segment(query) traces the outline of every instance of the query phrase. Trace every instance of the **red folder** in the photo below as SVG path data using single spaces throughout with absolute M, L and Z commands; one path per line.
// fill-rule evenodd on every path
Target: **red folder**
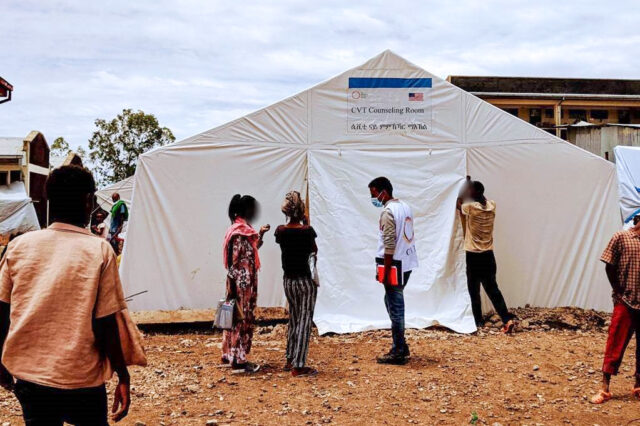
M 388 284 L 392 286 L 396 286 L 403 285 L 402 265 L 401 261 L 393 260 L 392 264 L 390 268 L 390 281 Z M 384 264 L 384 258 L 376 258 L 377 276 L 377 281 L 383 284 L 384 278 L 384 273 L 385 269 Z

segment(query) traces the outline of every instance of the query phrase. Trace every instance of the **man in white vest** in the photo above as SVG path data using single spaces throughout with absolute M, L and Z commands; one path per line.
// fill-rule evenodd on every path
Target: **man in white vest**
M 385 177 L 378 177 L 369 183 L 372 204 L 376 207 L 383 208 L 380 218 L 378 251 L 377 256 L 378 271 L 377 278 L 385 287 L 385 303 L 391 322 L 393 344 L 390 351 L 376 360 L 380 363 L 401 365 L 407 363 L 410 353 L 404 337 L 405 323 L 405 309 L 403 292 L 413 269 L 418 267 L 418 262 L 415 245 L 413 222 L 413 217 L 410 207 L 405 203 L 393 197 L 393 188 L 391 182 Z

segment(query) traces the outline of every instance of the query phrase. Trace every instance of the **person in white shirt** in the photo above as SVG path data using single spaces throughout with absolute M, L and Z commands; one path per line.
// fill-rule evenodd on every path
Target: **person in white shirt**
M 91 226 L 91 230 L 93 234 L 105 239 L 107 239 L 108 235 L 108 229 L 104 219 L 106 219 L 105 214 L 101 211 L 97 212 L 95 217 L 97 223 Z
M 413 228 L 413 217 L 410 207 L 405 203 L 393 197 L 393 186 L 387 177 L 378 177 L 369 183 L 372 204 L 376 207 L 383 208 L 380 218 L 378 256 L 383 266 L 383 273 L 380 281 L 385 287 L 385 304 L 390 318 L 393 342 L 391 350 L 385 355 L 378 357 L 377 361 L 382 364 L 405 364 L 408 360 L 410 352 L 404 336 L 405 324 L 404 316 L 405 310 L 403 290 L 409 279 L 412 270 L 418 267 L 418 263 Z M 393 276 L 394 266 L 401 269 L 401 277 L 395 281 Z

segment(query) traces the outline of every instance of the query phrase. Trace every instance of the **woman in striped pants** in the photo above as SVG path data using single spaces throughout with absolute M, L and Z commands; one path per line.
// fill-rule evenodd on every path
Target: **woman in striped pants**
M 284 289 L 289 305 L 289 320 L 285 371 L 291 371 L 294 377 L 309 376 L 317 374 L 317 370 L 305 366 L 313 322 L 313 315 L 317 293 L 317 284 L 313 281 L 309 265 L 309 258 L 312 253 L 317 253 L 317 247 L 315 242 L 316 234 L 313 228 L 302 223 L 305 216 L 305 206 L 298 192 L 292 191 L 287 194 L 281 208 L 287 219 L 287 224 L 279 226 L 275 231 L 276 242 L 281 246 L 282 256 L 282 265 L 284 272 Z

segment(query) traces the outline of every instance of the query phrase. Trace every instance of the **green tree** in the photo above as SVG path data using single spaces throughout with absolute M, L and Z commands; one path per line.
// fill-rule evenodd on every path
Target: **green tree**
M 62 156 L 67 155 L 70 149 L 68 142 L 62 137 L 57 137 L 53 142 L 50 148 L 51 155 Z
M 50 148 L 50 156 L 60 157 L 64 158 L 72 151 L 68 142 L 63 137 L 59 137 L 55 139 Z M 86 150 L 82 146 L 78 146 L 74 152 L 82 159 L 84 164 L 87 158 L 88 158 Z M 87 167 L 86 163 L 84 167 Z
M 79 145 L 75 152 L 83 161 L 87 158 L 88 158 L 87 155 L 86 149 Z
M 152 148 L 173 142 L 176 138 L 168 128 L 160 126 L 155 116 L 141 111 L 134 112 L 130 109 L 124 109 L 117 117 L 109 121 L 96 118 L 95 123 L 97 129 L 89 140 L 90 157 L 95 172 L 101 184 L 108 184 L 116 182 L 131 176 L 135 173 L 138 156 Z

